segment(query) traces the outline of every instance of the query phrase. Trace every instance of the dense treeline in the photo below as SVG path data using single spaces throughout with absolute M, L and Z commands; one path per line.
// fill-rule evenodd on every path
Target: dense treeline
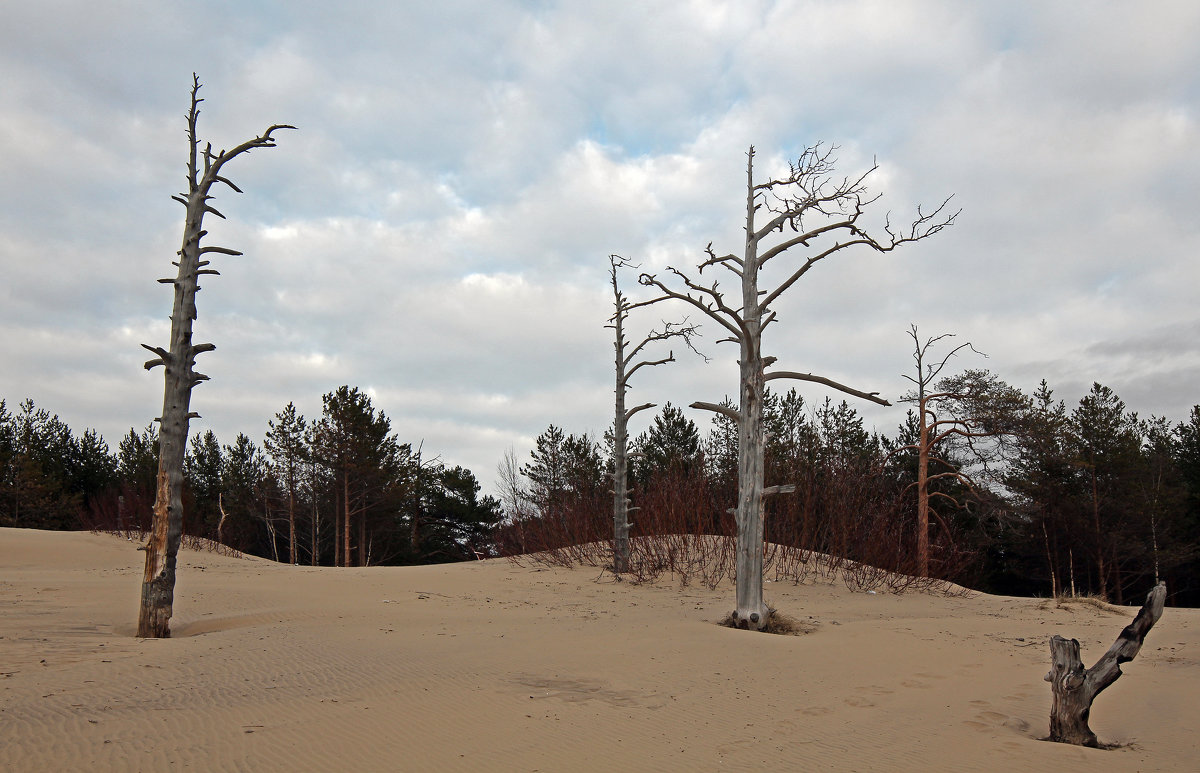
M 189 441 L 185 463 L 184 528 L 187 535 L 213 539 L 237 550 L 291 563 L 346 566 L 454 561 L 494 554 L 493 533 L 501 518 L 499 501 L 480 494 L 480 484 L 468 469 L 447 466 L 394 436 L 389 418 L 359 389 L 344 386 L 324 396 L 322 416 L 309 422 L 289 403 L 270 422 L 261 444 L 244 434 L 223 445 L 211 431 L 195 434 Z M 25 528 L 147 530 L 151 522 L 159 441 L 154 425 L 122 437 L 115 452 L 91 429 L 77 437 L 58 417 L 26 400 L 14 411 L 0 399 L 0 525 Z
M 952 435 L 934 447 L 928 483 L 932 508 L 929 574 L 990 592 L 1019 595 L 1095 594 L 1119 603 L 1140 600 L 1157 579 L 1167 580 L 1174 604 L 1200 604 L 1200 405 L 1180 424 L 1160 417 L 1141 420 L 1109 388 L 1097 384 L 1071 409 L 1044 384 L 1031 396 L 1022 396 L 1019 421 L 969 439 Z M 920 423 L 913 409 L 891 437 L 866 431 L 861 417 L 846 402 L 809 405 L 794 391 L 766 400 L 767 484 L 792 483 L 797 489 L 768 499 L 766 525 L 767 542 L 830 555 L 916 575 L 916 488 Z M 733 534 L 732 506 L 737 496 L 736 461 L 737 431 L 731 420 L 717 415 L 705 438 L 682 411 L 668 403 L 632 446 L 633 536 Z M 605 442 L 552 427 L 541 435 L 527 465 L 508 458 L 501 466 L 502 497 L 509 517 L 498 538 L 506 552 L 521 553 L 612 539 L 612 502 L 606 479 Z M 655 561 L 684 560 L 655 554 Z
M 271 419 L 260 444 L 241 434 L 225 445 L 210 431 L 191 438 L 186 461 L 185 532 L 284 562 L 340 566 L 449 561 L 612 540 L 609 439 L 548 427 L 525 462 L 508 455 L 500 466 L 501 502 L 481 492 L 471 471 L 444 465 L 394 436 L 389 419 L 357 388 L 342 387 L 324 396 L 322 416 L 308 421 L 290 403 Z M 930 574 L 996 593 L 1047 595 L 1059 593 L 1097 594 L 1118 602 L 1137 600 L 1157 578 L 1167 580 L 1175 604 L 1200 605 L 1200 405 L 1183 422 L 1137 417 L 1110 388 L 1097 384 L 1070 408 L 1044 384 L 1026 399 L 1020 427 L 984 442 L 947 439 L 934 450 L 929 484 L 932 501 Z M 915 575 L 918 417 L 912 409 L 891 436 L 870 432 L 847 402 L 810 405 L 794 390 L 767 399 L 767 483 L 795 483 L 796 491 L 768 499 L 766 533 L 769 541 Z M 122 436 L 114 452 L 92 429 L 77 436 L 57 417 L 27 401 L 12 410 L 0 400 L 0 525 L 36 528 L 146 529 L 153 500 L 157 442 L 154 426 Z M 634 442 L 630 481 L 634 506 L 632 536 L 732 534 L 736 481 L 737 429 L 718 414 L 705 434 L 678 408 L 668 403 Z M 940 475 L 950 467 L 969 476 Z

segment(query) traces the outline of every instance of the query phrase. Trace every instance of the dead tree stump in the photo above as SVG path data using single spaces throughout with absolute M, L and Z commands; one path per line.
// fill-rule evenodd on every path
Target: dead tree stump
M 1092 747 L 1100 747 L 1096 736 L 1090 729 L 1088 723 L 1092 703 L 1096 696 L 1122 676 L 1120 664 L 1132 660 L 1140 650 L 1147 633 L 1162 615 L 1166 592 L 1165 583 L 1159 583 L 1148 595 L 1144 604 L 1130 625 L 1123 630 L 1109 650 L 1089 669 L 1084 670 L 1080 657 L 1080 643 L 1074 639 L 1068 640 L 1056 635 L 1049 640 L 1053 666 L 1044 679 L 1051 683 L 1053 696 L 1049 740 Z

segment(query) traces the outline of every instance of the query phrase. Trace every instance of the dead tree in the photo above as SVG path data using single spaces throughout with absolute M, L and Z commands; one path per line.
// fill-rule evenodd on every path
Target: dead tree
M 163 365 L 165 373 L 164 401 L 160 418 L 159 459 L 152 527 L 146 544 L 138 548 L 146 551 L 137 637 L 162 638 L 170 636 L 169 621 L 172 614 L 177 555 L 182 536 L 182 499 L 183 463 L 190 419 L 199 417 L 189 409 L 192 388 L 209 377 L 194 370 L 196 355 L 216 349 L 212 343 L 192 344 L 192 322 L 197 318 L 195 294 L 199 290 L 198 277 L 203 274 L 218 274 L 203 257 L 213 253 L 236 256 L 243 253 L 224 247 L 199 245 L 206 233 L 202 219 L 209 213 L 224 219 L 224 215 L 211 206 L 211 187 L 220 181 L 239 194 L 241 190 L 221 173 L 226 162 L 255 148 L 275 147 L 274 131 L 296 127 L 272 124 L 263 134 L 226 151 L 213 152 L 210 142 L 201 149 L 196 130 L 200 102 L 198 77 L 194 74 L 187 130 L 190 149 L 187 178 L 188 192 L 171 197 L 186 207 L 182 247 L 178 253 L 177 277 L 158 280 L 174 287 L 170 349 L 142 344 L 157 356 L 144 364 L 147 370 Z
M 749 148 L 746 178 L 745 242 L 742 254 L 717 255 L 710 244 L 706 250 L 708 258 L 697 266 L 700 274 L 710 267 L 722 267 L 738 279 L 741 297 L 729 298 L 715 281 L 709 286 L 670 266 L 670 285 L 651 274 L 641 274 L 639 282 L 658 289 L 664 296 L 688 303 L 722 326 L 729 335 L 722 340 L 739 345 L 739 408 L 735 409 L 713 403 L 695 402 L 691 407 L 725 414 L 739 426 L 736 573 L 736 608 L 732 614 L 736 626 L 760 630 L 767 625 L 769 613 L 762 596 L 763 539 L 762 497 L 792 490 L 792 485 L 764 486 L 763 400 L 767 380 L 790 379 L 817 383 L 883 405 L 890 405 L 875 392 L 866 393 L 818 375 L 782 370 L 766 371 L 778 358 L 762 354 L 762 333 L 777 317 L 770 305 L 824 259 L 857 248 L 886 253 L 905 243 L 926 239 L 950 224 L 958 213 L 944 214 L 948 199 L 929 214 L 917 209 L 917 216 L 908 228 L 896 229 L 885 219 L 881 235 L 871 235 L 860 222 L 865 209 L 879 198 L 867 195 L 865 181 L 878 165 L 856 178 L 833 178 L 835 148 L 819 145 L 806 149 L 784 177 L 754 182 L 754 147 Z M 799 247 L 810 251 L 808 257 L 771 288 L 760 290 L 760 273 L 771 261 Z M 766 209 L 766 222 L 758 224 L 758 213 Z
M 1056 635 L 1049 640 L 1053 667 L 1043 678 L 1051 684 L 1053 696 L 1049 740 L 1092 747 L 1101 746 L 1088 724 L 1092 703 L 1097 695 L 1117 680 L 1122 674 L 1120 664 L 1130 661 L 1139 653 L 1147 633 L 1162 615 L 1166 594 L 1166 583 L 1159 583 L 1148 595 L 1145 602 L 1130 625 L 1123 630 L 1108 651 L 1089 669 L 1084 670 L 1080 657 L 1080 643 L 1074 639 L 1068 640 Z
M 915 391 L 900 398 L 917 406 L 918 438 L 916 443 L 900 447 L 894 451 L 917 451 L 918 458 L 915 486 L 917 493 L 917 544 L 918 574 L 923 577 L 930 576 L 930 517 L 937 519 L 946 534 L 950 535 L 950 528 L 932 504 L 934 498 L 945 500 L 952 507 L 962 509 L 967 504 L 944 492 L 930 490 L 932 484 L 942 480 L 955 481 L 972 491 L 977 487 L 975 479 L 938 452 L 938 447 L 949 441 L 965 447 L 973 459 L 986 467 L 992 452 L 984 447 L 985 439 L 1003 439 L 1014 431 L 1028 403 L 1021 393 L 985 370 L 968 370 L 957 376 L 935 381 L 952 358 L 965 347 L 980 354 L 968 341 L 955 347 L 939 360 L 930 358 L 932 346 L 954 335 L 944 334 L 921 341 L 916 325 L 911 325 L 909 333 L 913 340 L 916 377 L 902 376 L 916 386 Z
M 631 346 L 625 335 L 625 324 L 631 310 L 653 303 L 663 298 L 631 304 L 619 287 L 618 269 L 633 266 L 626 259 L 616 255 L 610 255 L 610 279 L 614 294 L 614 314 L 606 326 L 614 330 L 615 364 L 615 412 L 613 430 L 613 520 L 614 524 L 613 571 L 619 574 L 629 571 L 629 513 L 637 508 L 630 507 L 628 484 L 628 423 L 630 418 L 640 411 L 655 407 L 655 403 L 647 403 L 626 409 L 626 396 L 633 373 L 644 367 L 652 367 L 674 361 L 673 350 L 664 358 L 656 360 L 638 359 L 648 346 L 675 338 L 682 338 L 690 347 L 692 337 L 698 329 L 685 320 L 681 323 L 663 322 L 662 330 L 651 330 L 638 344 Z

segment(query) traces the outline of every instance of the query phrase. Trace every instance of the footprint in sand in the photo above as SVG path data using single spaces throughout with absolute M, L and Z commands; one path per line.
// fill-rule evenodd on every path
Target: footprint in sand
M 987 709 L 975 715 L 974 720 L 964 720 L 963 724 L 984 733 L 1000 726 L 1022 734 L 1028 734 L 1031 725 L 1024 719 L 988 709 L 989 704 L 985 701 L 970 701 L 973 706 Z
M 796 712 L 809 716 L 820 716 L 828 714 L 832 711 L 830 708 L 823 706 L 814 706 L 795 709 Z

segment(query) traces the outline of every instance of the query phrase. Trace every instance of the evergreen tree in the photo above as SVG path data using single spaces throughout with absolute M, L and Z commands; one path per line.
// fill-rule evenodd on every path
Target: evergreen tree
M 1178 592 L 1183 602 L 1192 605 L 1200 605 L 1200 404 L 1192 407 L 1188 419 L 1176 425 L 1174 429 L 1175 442 L 1172 447 L 1173 460 L 1184 488 L 1184 496 L 1177 522 L 1176 532 L 1181 544 L 1189 548 L 1174 572 L 1168 585 L 1174 592 Z
M 1034 394 L 1025 429 L 1017 438 L 1015 453 L 1002 484 L 1011 493 L 1010 502 L 1016 519 L 1011 529 L 1001 535 L 1002 549 L 995 553 L 997 561 L 994 571 L 1010 593 L 1049 593 L 1056 596 L 1070 592 L 1074 586 L 1074 533 L 1078 526 L 1078 485 L 1068 445 L 1068 417 L 1064 401 L 1054 401 L 1052 390 L 1043 379 Z
M 71 483 L 71 490 L 81 498 L 81 507 L 85 510 L 91 509 L 97 498 L 107 493 L 116 486 L 118 479 L 118 464 L 116 458 L 103 438 L 94 430 L 88 429 L 73 444 L 73 455 L 70 461 L 69 476 Z
M 422 522 L 419 561 L 453 561 L 489 557 L 497 554 L 493 534 L 503 518 L 500 502 L 491 496 L 479 497 L 480 485 L 472 473 L 461 466 L 439 469 L 427 516 Z
M 269 457 L 273 471 L 279 480 L 285 496 L 288 522 L 288 543 L 289 563 L 298 563 L 297 544 L 297 520 L 299 488 L 303 474 L 306 451 L 306 422 L 303 415 L 298 414 L 293 403 L 289 402 L 268 424 L 269 429 L 264 439 L 264 448 Z
M 36 407 L 31 399 L 22 402 L 17 413 L 7 420 L 7 439 L 1 442 L 11 445 L 9 450 L 0 452 L 8 455 L 4 509 L 0 513 L 4 524 L 25 528 L 62 529 L 77 526 L 82 496 L 73 487 L 71 468 L 77 449 L 69 427 L 56 416 Z
M 561 429 L 552 424 L 535 440 L 536 446 L 530 455 L 531 461 L 521 467 L 521 473 L 529 482 L 529 496 L 542 518 L 563 522 L 569 491 L 566 453 L 563 447 L 565 437 Z
M 1095 590 L 1107 599 L 1114 596 L 1118 603 L 1123 603 L 1121 566 L 1129 552 L 1135 549 L 1134 532 L 1138 529 L 1132 514 L 1130 482 L 1140 460 L 1141 440 L 1136 413 L 1127 413 L 1125 403 L 1108 387 L 1095 383 L 1068 418 L 1069 446 L 1081 480 L 1084 500 L 1082 509 L 1086 512 L 1089 529 L 1079 536 L 1087 535 L 1092 564 L 1090 568 Z
M 323 415 L 313 429 L 313 452 L 329 474 L 331 489 L 329 498 L 335 511 L 335 564 L 345 566 L 360 565 L 387 560 L 404 548 L 398 540 L 403 526 L 397 516 L 403 496 L 404 469 L 411 456 L 411 447 L 400 445 L 392 434 L 390 421 L 382 411 L 376 411 L 369 396 L 355 387 L 343 386 L 323 397 Z
M 262 543 L 258 523 L 266 523 L 268 535 L 266 545 L 272 558 L 279 560 L 274 525 L 267 508 L 264 486 L 266 480 L 267 462 L 258 447 L 244 433 L 239 433 L 232 445 L 223 445 L 220 484 L 220 504 L 227 519 L 223 532 L 225 541 L 241 550 L 261 554 L 268 552 L 256 549 Z
M 654 420 L 652 426 L 635 441 L 635 449 L 640 456 L 635 457 L 634 476 L 643 486 L 658 478 L 671 474 L 687 476 L 699 466 L 702 460 L 699 432 L 693 421 L 687 418 L 680 409 L 667 402 Z
M 223 483 L 222 479 L 225 461 L 221 446 L 216 436 L 211 430 L 195 433 L 189 445 L 184 467 L 186 490 L 189 495 L 185 501 L 185 531 L 207 535 L 221 541 L 225 535 L 220 534 Z

